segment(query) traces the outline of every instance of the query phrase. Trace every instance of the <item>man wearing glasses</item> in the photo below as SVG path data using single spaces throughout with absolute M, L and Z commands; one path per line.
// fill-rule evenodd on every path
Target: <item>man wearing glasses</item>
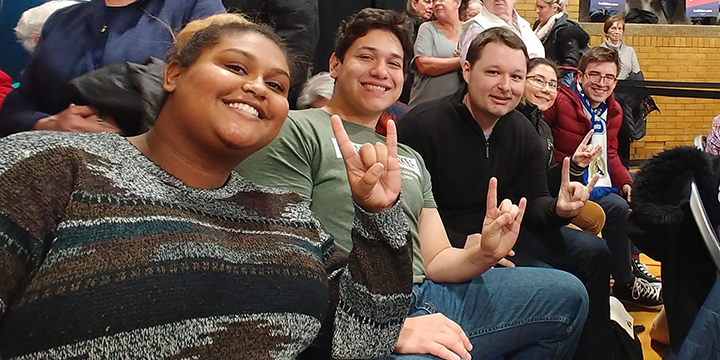
M 555 104 L 545 112 L 543 118 L 550 126 L 555 142 L 555 158 L 561 161 L 573 152 L 591 128 L 595 130 L 590 140 L 591 145 L 601 146 L 602 150 L 591 163 L 585 175 L 585 179 L 598 175 L 598 181 L 589 198 L 599 204 L 606 213 L 606 222 L 602 232 L 611 253 L 611 273 L 615 281 L 613 292 L 620 300 L 647 308 L 658 309 L 663 305 L 660 283 L 650 283 L 646 280 L 635 276 L 632 271 L 631 258 L 631 243 L 625 231 L 632 191 L 632 178 L 617 156 L 618 142 L 617 136 L 622 123 L 622 109 L 612 95 L 616 85 L 619 66 L 619 56 L 616 50 L 602 47 L 594 47 L 585 53 L 579 61 L 577 77 L 569 86 L 561 86 Z

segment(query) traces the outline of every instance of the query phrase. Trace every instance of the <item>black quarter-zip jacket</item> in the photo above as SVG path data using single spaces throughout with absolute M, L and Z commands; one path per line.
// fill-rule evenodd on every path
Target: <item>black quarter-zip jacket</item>
M 416 106 L 398 122 L 398 137 L 400 142 L 410 146 L 422 155 L 432 179 L 434 196 L 441 216 L 453 246 L 463 247 L 466 234 L 481 233 L 485 214 L 488 185 L 490 177 L 498 178 L 498 203 L 507 197 L 517 204 L 521 197 L 528 198 L 528 206 L 523 222 L 529 229 L 537 231 L 548 231 L 567 224 L 570 220 L 558 216 L 556 212 L 557 198 L 550 195 L 547 184 L 546 150 L 532 124 L 520 113 L 514 110 L 497 121 L 488 140 L 462 100 L 467 89 L 463 88 L 454 94 Z

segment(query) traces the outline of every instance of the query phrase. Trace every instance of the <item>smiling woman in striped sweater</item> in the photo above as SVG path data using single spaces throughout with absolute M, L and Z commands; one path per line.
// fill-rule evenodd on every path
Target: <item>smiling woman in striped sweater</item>
M 388 143 L 365 146 L 357 157 L 341 126 L 335 132 L 343 152 L 356 205 L 353 250 L 345 260 L 333 251 L 333 241 L 297 194 L 252 184 L 231 170 L 245 158 L 270 142 L 277 134 L 288 112 L 289 62 L 281 40 L 268 27 L 249 23 L 237 15 L 220 15 L 187 25 L 169 54 L 163 84 L 168 96 L 154 127 L 146 134 L 127 139 L 113 133 L 79 134 L 53 132 L 25 132 L 0 141 L 0 358 L 7 359 L 145 358 L 284 359 L 302 357 L 371 358 L 391 352 L 408 309 L 412 280 L 408 227 L 400 205 L 400 174 L 393 125 L 389 126 Z

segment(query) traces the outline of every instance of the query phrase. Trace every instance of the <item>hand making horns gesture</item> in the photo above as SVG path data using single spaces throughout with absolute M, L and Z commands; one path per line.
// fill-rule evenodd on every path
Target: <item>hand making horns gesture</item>
M 594 129 L 591 129 L 586 135 L 585 137 L 578 146 L 572 156 L 572 162 L 577 165 L 583 168 L 588 167 L 591 162 L 595 157 L 602 149 L 600 146 L 587 144 L 594 133 Z
M 512 204 L 511 200 L 507 199 L 503 200 L 498 207 L 497 202 L 497 179 L 493 177 L 489 180 L 486 205 L 486 213 L 483 224 L 482 236 L 480 242 L 481 251 L 488 255 L 492 256 L 496 261 L 500 261 L 506 256 L 512 255 L 511 251 L 517 239 L 527 203 L 526 198 L 521 198 L 518 205 Z
M 366 143 L 356 152 L 343 126 L 339 116 L 333 115 L 331 119 L 333 131 L 344 160 L 349 183 L 354 201 L 368 212 L 380 212 L 394 205 L 398 198 L 401 187 L 401 173 L 397 156 L 397 135 L 396 124 L 392 121 L 388 121 L 386 143 L 379 143 L 374 144 Z
M 559 216 L 566 218 L 572 218 L 580 214 L 586 203 L 593 188 L 599 177 L 597 173 L 586 186 L 578 182 L 570 182 L 569 167 L 570 159 L 566 157 L 563 161 L 561 181 L 561 185 L 557 200 L 556 211 Z

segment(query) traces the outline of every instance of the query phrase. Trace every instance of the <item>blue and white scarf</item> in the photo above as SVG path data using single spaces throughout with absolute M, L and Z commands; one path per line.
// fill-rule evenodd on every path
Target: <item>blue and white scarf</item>
M 583 175 L 583 180 L 585 184 L 596 174 L 601 175 L 590 195 L 590 200 L 600 199 L 610 193 L 618 193 L 617 189 L 612 186 L 608 158 L 607 133 L 607 111 L 608 107 L 606 101 L 600 104 L 597 108 L 593 109 L 589 101 L 583 91 L 580 83 L 576 83 L 577 91 L 582 104 L 584 113 L 588 118 L 594 131 L 590 141 L 590 145 L 600 146 L 602 150 L 598 154 L 592 161 Z

